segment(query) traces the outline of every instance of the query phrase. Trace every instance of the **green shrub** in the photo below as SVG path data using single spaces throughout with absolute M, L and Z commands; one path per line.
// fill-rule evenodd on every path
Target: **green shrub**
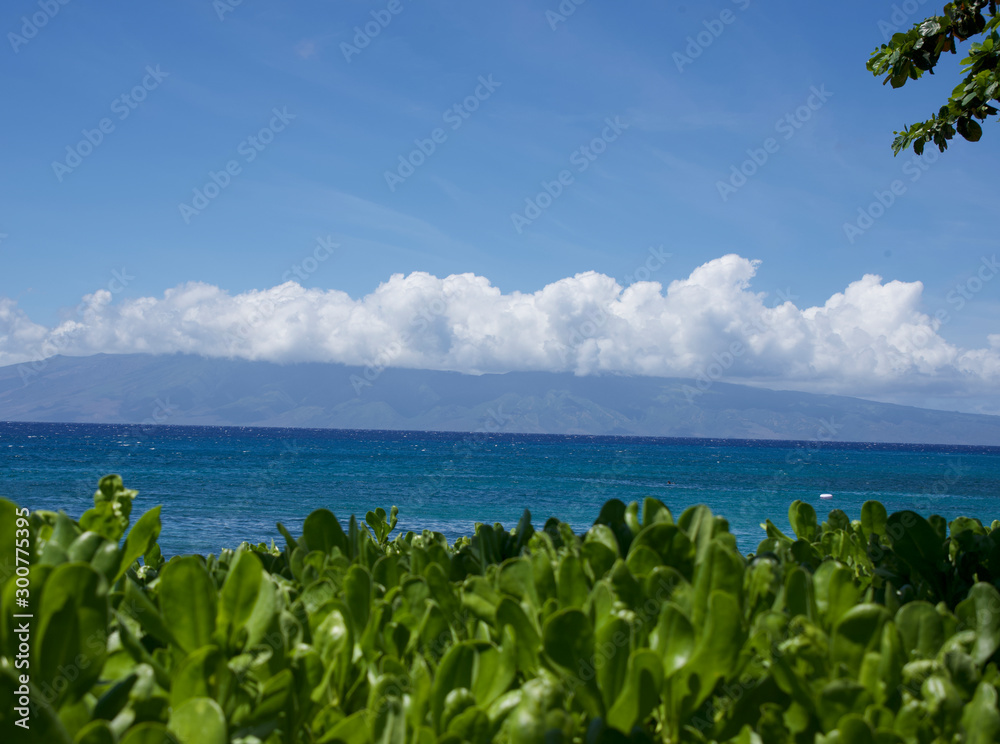
M 216 555 L 163 558 L 158 547 L 160 508 L 148 511 L 128 531 L 135 494 L 112 475 L 101 480 L 92 508 L 75 521 L 61 513 L 33 511 L 18 539 L 29 558 L 29 607 L 18 607 L 17 574 L 8 569 L 0 587 L 0 698 L 11 701 L 18 686 L 16 614 L 31 614 L 31 730 L 16 729 L 10 704 L 0 707 L 4 727 L 26 741 L 86 744 L 222 744 L 226 742 L 383 744 L 695 742 L 905 744 L 1000 742 L 1000 591 L 1000 525 L 902 512 L 889 515 L 879 502 L 867 501 L 857 522 L 835 509 L 822 524 L 811 505 L 795 501 L 788 510 L 794 538 L 766 521 L 766 536 L 752 555 L 742 556 L 725 520 L 698 505 L 675 517 L 660 501 L 606 503 L 591 529 L 581 536 L 553 517 L 536 531 L 527 511 L 514 531 L 482 524 L 452 545 L 438 532 L 395 534 L 396 510 L 368 512 L 361 527 L 352 516 L 346 530 L 327 509 L 309 514 L 297 539 L 279 524 L 284 546 L 244 544 Z M 13 528 L 0 537 L 3 560 L 15 555 Z M 14 525 L 19 511 L 0 500 L 2 523 Z

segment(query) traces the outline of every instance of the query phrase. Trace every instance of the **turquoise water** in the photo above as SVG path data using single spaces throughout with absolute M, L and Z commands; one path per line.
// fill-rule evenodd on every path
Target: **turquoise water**
M 280 520 L 297 535 L 306 514 L 324 506 L 343 519 L 379 506 L 400 508 L 399 529 L 443 531 L 450 539 L 471 532 L 476 521 L 514 526 L 525 508 L 530 508 L 537 527 L 554 515 L 581 531 L 591 524 L 603 502 L 614 497 L 627 502 L 651 495 L 663 500 L 676 515 L 689 505 L 703 503 L 728 519 L 743 551 L 752 551 L 764 534 L 759 525 L 766 517 L 785 527 L 788 503 L 797 498 L 813 502 L 821 516 L 838 507 L 857 519 L 863 501 L 877 497 L 891 511 L 907 508 L 952 518 L 963 513 L 989 522 L 1000 517 L 1000 448 L 652 438 L 358 431 L 221 427 L 150 427 L 109 425 L 0 423 L 0 494 L 32 509 L 62 509 L 76 518 L 91 504 L 98 477 L 109 472 L 121 473 L 127 486 L 140 490 L 133 516 L 162 503 L 164 553 L 214 552 L 242 541 L 281 541 L 274 524 Z M 820 493 L 833 493 L 833 499 L 819 500 Z

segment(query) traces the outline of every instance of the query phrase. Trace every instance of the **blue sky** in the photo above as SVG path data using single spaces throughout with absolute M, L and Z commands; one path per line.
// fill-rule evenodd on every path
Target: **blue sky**
M 650 277 L 664 286 L 729 253 L 759 262 L 749 286 L 769 307 L 781 303 L 780 289 L 800 308 L 819 306 L 867 274 L 922 285 L 921 312 L 949 311 L 934 333 L 960 349 L 984 349 L 998 331 L 998 284 L 985 283 L 959 308 L 954 294 L 996 250 L 993 178 L 1000 140 L 991 122 L 978 145 L 957 141 L 933 164 L 891 154 L 892 131 L 936 111 L 956 82 L 957 58 L 946 59 L 939 74 L 893 92 L 870 75 L 864 63 L 893 19 L 893 3 L 734 2 L 613 4 L 586 0 L 560 21 L 558 0 L 473 4 L 453 2 L 303 2 L 182 0 L 162 5 L 70 1 L 49 18 L 46 2 L 13 0 L 4 6 L 0 52 L 6 145 L 0 157 L 0 296 L 36 329 L 78 319 L 80 298 L 110 287 L 112 307 L 156 297 L 187 282 L 202 282 L 231 296 L 276 287 L 291 276 L 305 289 L 338 290 L 359 301 L 395 274 L 476 274 L 502 293 L 528 293 L 592 270 L 628 285 L 656 245 L 671 255 Z M 843 229 L 896 180 L 899 197 L 852 242 Z M 512 225 L 512 217 L 566 170 L 567 186 L 530 224 Z M 719 187 L 754 153 L 768 159 L 724 198 Z M 420 145 L 435 148 L 401 183 L 386 178 Z M 311 271 L 294 271 L 327 236 L 339 245 Z M 185 209 L 213 178 L 226 184 L 196 215 Z M 85 158 L 84 129 L 96 140 L 103 118 L 107 130 Z M 604 133 L 599 156 L 579 153 Z M 47 16 L 44 28 L 24 27 L 33 14 Z M 925 2 L 905 27 L 934 8 Z M 106 349 L 94 344 L 71 347 L 81 353 Z M 356 39 L 366 22 L 378 35 Z M 21 361 L 9 345 L 7 361 Z

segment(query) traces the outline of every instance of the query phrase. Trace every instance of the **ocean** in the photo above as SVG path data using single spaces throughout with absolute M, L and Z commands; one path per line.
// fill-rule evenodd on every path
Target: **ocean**
M 726 519 L 744 552 L 752 552 L 764 535 L 760 525 L 767 517 L 786 530 L 788 504 L 798 498 L 813 504 L 822 519 L 834 507 L 857 519 L 864 500 L 880 499 L 890 512 L 907 508 L 951 518 L 964 514 L 989 522 L 1000 517 L 1000 447 L 871 444 L 822 441 L 802 442 L 484 433 L 451 433 L 272 428 L 0 423 L 0 495 L 32 509 L 63 510 L 75 518 L 91 506 L 98 479 L 107 473 L 120 473 L 127 487 L 139 490 L 132 518 L 161 503 L 163 526 L 160 542 L 165 555 L 217 552 L 245 540 L 283 543 L 274 523 L 281 521 L 297 536 L 305 517 L 314 509 L 327 507 L 345 522 L 353 512 L 361 522 L 370 508 L 399 506 L 399 530 L 439 530 L 451 540 L 473 532 L 476 521 L 513 527 L 527 507 L 538 529 L 552 515 L 584 532 L 606 500 L 614 498 L 627 502 L 654 495 L 678 515 L 687 507 L 701 502 Z

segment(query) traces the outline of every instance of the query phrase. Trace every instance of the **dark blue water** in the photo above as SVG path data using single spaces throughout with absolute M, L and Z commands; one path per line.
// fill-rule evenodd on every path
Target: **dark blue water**
M 813 502 L 821 516 L 838 507 L 856 519 L 865 499 L 880 499 L 890 511 L 909 508 L 950 518 L 965 514 L 990 522 L 1000 516 L 1000 448 L 659 438 L 393 432 L 256 428 L 0 423 L 0 495 L 33 509 L 62 509 L 76 518 L 90 506 L 99 476 L 119 472 L 128 487 L 140 490 L 133 516 L 162 503 L 164 553 L 215 552 L 243 541 L 281 541 L 274 524 L 281 521 L 298 535 L 304 518 L 313 509 L 326 506 L 343 519 L 379 507 L 399 506 L 401 529 L 441 531 L 451 539 L 472 532 L 476 521 L 514 526 L 525 508 L 530 508 L 537 527 L 553 515 L 581 530 L 588 528 L 606 499 L 639 500 L 651 494 L 665 502 L 677 516 L 687 506 L 701 502 L 727 518 L 744 551 L 752 551 L 764 534 L 759 525 L 768 518 L 785 527 L 788 504 L 796 498 Z

